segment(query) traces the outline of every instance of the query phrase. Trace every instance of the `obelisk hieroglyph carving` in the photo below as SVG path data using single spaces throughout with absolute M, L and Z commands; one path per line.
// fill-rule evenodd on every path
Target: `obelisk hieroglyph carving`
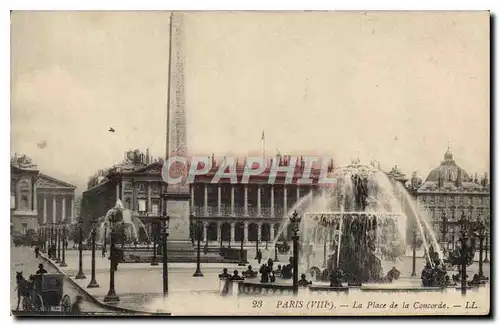
M 170 16 L 170 34 L 169 73 L 168 79 L 169 85 L 167 103 L 166 140 L 166 159 L 175 156 L 179 156 L 186 157 L 187 151 L 186 118 L 184 76 L 184 54 L 183 50 L 184 36 L 184 32 L 183 28 L 184 20 L 183 13 L 176 12 L 172 12 Z M 169 240 L 184 243 L 192 249 L 190 241 L 189 222 L 190 209 L 189 202 L 190 197 L 188 184 L 184 182 L 180 183 L 167 185 L 167 195 L 166 206 L 167 212 L 170 217 L 170 233 Z M 185 175 L 187 169 L 185 166 L 173 165 L 170 171 L 178 175 Z

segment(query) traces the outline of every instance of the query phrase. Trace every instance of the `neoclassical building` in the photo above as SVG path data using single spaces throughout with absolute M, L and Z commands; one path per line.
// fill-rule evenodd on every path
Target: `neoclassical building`
M 425 211 L 433 225 L 435 233 L 438 239 L 448 250 L 452 248 L 458 239 L 458 222 L 463 214 L 471 220 L 477 220 L 478 217 L 484 219 L 489 230 L 491 224 L 490 213 L 490 185 L 487 172 L 482 178 L 478 178 L 477 174 L 473 176 L 469 174 L 458 165 L 454 159 L 451 151 L 449 148 L 444 155 L 444 160 L 434 169 L 429 173 L 425 180 L 418 178 L 415 173 L 410 181 L 409 187 L 416 200 L 417 204 L 421 210 Z
M 45 223 L 53 223 L 64 221 L 71 223 L 74 219 L 74 195 L 76 187 L 70 184 L 47 175 L 40 172 L 37 167 L 28 157 L 15 155 L 11 160 L 11 231 L 25 233 L 29 230 L 37 230 L 39 226 Z
M 310 178 L 314 181 L 309 185 L 297 185 L 297 179 L 303 175 L 299 171 L 305 167 L 303 163 L 297 165 L 293 180 L 288 184 L 284 184 L 285 175 L 278 173 L 275 184 L 267 184 L 269 170 L 258 176 L 252 176 L 247 183 L 240 183 L 245 167 L 244 159 L 236 163 L 236 171 L 238 183 L 232 184 L 229 179 L 222 179 L 217 183 L 210 182 L 219 165 L 213 158 L 212 169 L 206 175 L 198 176 L 190 186 L 190 205 L 192 214 L 203 222 L 203 240 L 210 246 L 219 246 L 222 242 L 225 247 L 240 241 L 242 236 L 246 245 L 269 241 L 277 234 L 285 216 L 299 200 L 318 187 L 315 183 L 319 178 L 320 170 L 312 168 Z M 125 207 L 132 210 L 136 216 L 140 218 L 149 234 L 151 230 L 151 223 L 161 215 L 161 195 L 166 189 L 161 177 L 163 161 L 159 160 L 154 161 L 148 156 L 132 150 L 123 163 L 101 172 L 92 177 L 82 198 L 81 214 L 88 225 L 93 217 L 104 216 L 108 210 L 114 206 L 117 199 L 121 199 Z M 277 157 L 281 166 L 288 165 L 289 156 Z M 282 238 L 290 239 L 292 233 L 285 229 L 282 234 Z M 328 167 L 333 169 L 333 163 Z

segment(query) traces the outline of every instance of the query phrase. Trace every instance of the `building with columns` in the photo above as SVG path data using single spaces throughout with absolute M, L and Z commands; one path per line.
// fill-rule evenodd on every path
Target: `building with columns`
M 416 199 L 416 203 L 419 209 L 425 211 L 434 228 L 438 241 L 448 250 L 453 249 L 459 237 L 459 220 L 463 214 L 472 221 L 482 218 L 485 222 L 488 234 L 491 223 L 490 214 L 490 186 L 487 172 L 479 179 L 477 173 L 473 176 L 469 174 L 458 165 L 454 159 L 452 151 L 448 148 L 444 155 L 444 160 L 434 169 L 428 175 L 425 181 L 421 179 L 414 173 L 408 186 L 413 195 Z
M 304 169 L 304 162 L 296 166 L 294 176 L 291 183 L 285 184 L 285 175 L 279 172 L 273 185 L 268 183 L 269 169 L 259 176 L 252 176 L 247 183 L 240 183 L 245 168 L 244 159 L 236 163 L 236 171 L 238 183 L 231 183 L 229 179 L 221 178 L 219 183 L 210 183 L 219 165 L 213 157 L 212 168 L 206 175 L 198 176 L 190 186 L 190 204 L 192 215 L 203 222 L 203 233 L 202 240 L 210 246 L 232 246 L 240 243 L 242 236 L 245 245 L 255 245 L 256 241 L 262 242 L 271 241 L 277 234 L 287 213 L 294 209 L 295 204 L 315 189 L 320 175 L 319 169 L 313 168 L 310 175 L 312 184 L 297 184 L 297 179 L 303 175 L 300 171 Z M 82 195 L 81 214 L 88 226 L 92 217 L 100 217 L 105 215 L 107 211 L 115 205 L 116 199 L 121 199 L 125 208 L 131 209 L 141 220 L 150 234 L 151 223 L 160 217 L 162 208 L 161 194 L 166 192 L 166 184 L 162 181 L 161 172 L 163 161 L 159 160 L 155 161 L 136 151 L 130 151 L 124 163 L 97 174 L 89 180 L 88 188 Z M 289 156 L 276 157 L 282 167 L 288 164 Z M 291 239 L 291 231 L 284 229 L 281 239 Z M 334 168 L 331 163 L 329 169 Z
M 74 209 L 74 195 L 76 187 L 70 184 L 47 175 L 40 172 L 37 167 L 28 157 L 15 155 L 11 160 L 11 230 L 16 232 L 25 233 L 29 230 L 37 230 L 39 226 L 45 223 L 54 223 L 62 221 L 66 221 L 70 223 L 75 220 Z

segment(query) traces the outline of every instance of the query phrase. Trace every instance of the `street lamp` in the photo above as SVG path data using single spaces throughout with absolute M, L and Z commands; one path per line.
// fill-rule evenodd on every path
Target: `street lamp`
M 98 225 L 98 219 L 94 216 L 92 220 L 92 228 L 91 233 L 92 231 L 92 245 L 91 266 L 91 280 L 89 284 L 88 283 L 87 288 L 95 288 L 99 287 L 99 285 L 96 281 L 95 276 L 95 261 L 96 241 L 96 233 Z
M 119 297 L 116 295 L 115 288 L 115 273 L 117 261 L 116 244 L 116 240 L 117 234 L 116 230 L 118 223 L 123 220 L 122 211 L 117 209 L 109 215 L 110 228 L 110 277 L 109 290 L 103 301 L 106 302 L 114 302 L 119 301 Z
M 60 229 L 60 222 L 56 222 L 55 224 L 56 234 L 56 258 L 55 263 L 57 264 L 61 262 L 60 247 L 60 240 L 61 236 Z
M 193 277 L 203 277 L 203 275 L 200 268 L 200 244 L 201 238 L 200 233 L 202 226 L 202 220 L 201 222 L 197 216 L 196 218 L 191 214 L 190 218 L 193 220 L 196 219 L 195 223 L 196 227 L 197 247 L 197 265 L 196 270 L 193 275 Z
M 299 254 L 298 249 L 298 243 L 299 237 L 298 233 L 301 219 L 295 210 L 290 218 L 290 222 L 292 226 L 292 230 L 293 234 L 292 238 L 293 242 L 293 291 L 294 295 L 298 295 L 298 258 Z
M 324 238 L 324 244 L 323 261 L 322 268 L 326 268 L 327 264 L 327 237 L 325 233 Z
M 42 223 L 40 226 L 40 237 L 42 241 L 41 246 L 41 252 L 44 253 L 46 252 L 45 247 L 45 243 L 46 239 L 45 234 L 45 223 Z
M 482 218 L 478 217 L 477 222 L 477 228 L 479 240 L 479 275 L 478 275 L 481 280 L 483 280 L 488 279 L 484 276 L 483 267 L 483 240 L 484 242 L 486 228 L 484 220 Z
M 411 276 L 416 276 L 416 256 L 417 238 L 417 232 L 415 224 L 412 231 L 412 271 Z
M 246 262 L 244 258 L 244 252 L 243 248 L 244 238 L 244 229 L 245 225 L 243 221 L 240 221 L 239 225 L 240 237 L 240 259 L 238 265 L 239 266 L 245 266 L 246 264 Z
M 485 256 L 484 263 L 489 263 L 488 255 L 489 245 L 488 241 L 489 239 L 489 235 L 486 231 L 485 234 L 485 249 L 484 247 L 485 252 Z
M 259 243 L 259 239 L 257 236 L 256 241 L 256 255 L 255 257 L 256 261 L 258 259 Z
M 79 253 L 79 270 L 76 276 L 75 275 L 75 279 L 85 279 L 86 277 L 83 272 L 82 259 L 83 261 L 83 246 L 82 242 L 83 234 L 83 217 L 80 217 L 79 222 L 78 220 L 79 236 L 79 249 L 78 247 Z
M 62 267 L 67 267 L 67 265 L 65 261 L 65 251 L 66 233 L 66 220 L 62 221 L 61 220 L 62 236 L 62 260 L 59 266 Z
M 463 211 L 461 217 L 459 221 L 460 231 L 460 236 L 459 240 L 460 244 L 460 253 L 459 257 L 461 281 L 461 289 L 462 295 L 465 295 L 467 290 L 467 276 L 466 269 L 467 265 L 473 262 L 474 250 L 471 243 L 471 234 L 472 232 L 470 222 Z
M 158 229 L 156 221 L 152 221 L 151 224 L 152 229 L 153 245 L 153 257 L 151 263 L 152 266 L 156 266 L 158 265 L 157 258 L 157 243 Z
M 105 221 L 104 224 L 104 233 L 103 244 L 102 253 L 102 257 L 105 257 L 106 252 L 107 238 L 107 234 L 108 222 Z
M 162 214 L 161 220 L 162 224 L 162 249 L 163 271 L 163 293 L 164 297 L 167 296 L 168 292 L 168 272 L 167 249 L 167 240 L 169 233 L 169 223 L 170 217 L 168 216 L 166 211 L 165 210 Z
M 448 223 L 446 214 L 444 211 L 442 214 L 441 223 L 442 241 L 444 245 L 447 241 L 446 237 L 447 233 L 447 223 Z

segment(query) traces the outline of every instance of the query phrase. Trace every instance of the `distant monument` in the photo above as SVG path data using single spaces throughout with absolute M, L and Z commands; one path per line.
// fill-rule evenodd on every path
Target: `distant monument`
M 169 80 L 168 98 L 167 107 L 166 136 L 166 159 L 175 156 L 186 156 L 187 152 L 186 117 L 185 108 L 184 77 L 184 61 L 183 44 L 184 40 L 183 25 L 183 14 L 176 12 L 171 13 L 170 28 Z M 169 251 L 180 251 L 187 255 L 187 251 L 194 252 L 190 237 L 189 227 L 190 201 L 189 185 L 184 182 L 177 184 L 168 184 L 166 191 L 167 196 L 166 203 L 166 207 L 170 220 Z M 184 166 L 177 166 L 173 165 L 170 172 L 185 177 L 187 170 Z

